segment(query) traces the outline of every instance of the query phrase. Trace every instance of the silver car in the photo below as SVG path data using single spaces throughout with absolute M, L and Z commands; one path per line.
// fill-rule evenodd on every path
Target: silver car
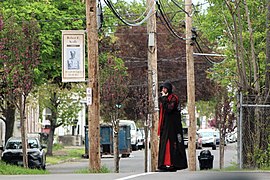
M 200 137 L 201 137 L 202 145 L 203 146 L 213 147 L 211 148 L 214 150 L 216 150 L 217 142 L 216 131 L 212 129 L 201 129 L 196 132 L 198 132 Z
M 45 149 L 44 151 L 45 146 L 41 145 L 39 139 L 37 138 L 32 137 L 28 137 L 27 149 L 28 159 L 28 164 L 29 168 L 33 168 L 44 169 L 46 168 L 46 154 Z M 7 163 L 10 164 L 19 165 L 23 166 L 23 162 L 22 141 L 20 137 L 13 137 L 9 138 L 5 146 L 4 151 L 2 154 L 2 160 Z

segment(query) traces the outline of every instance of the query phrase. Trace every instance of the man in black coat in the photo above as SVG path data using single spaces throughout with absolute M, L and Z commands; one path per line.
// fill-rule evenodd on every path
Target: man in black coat
M 160 86 L 161 93 L 161 97 L 159 98 L 160 110 L 159 125 L 158 130 L 158 134 L 160 137 L 159 147 L 158 164 L 158 171 L 165 172 L 169 171 L 173 172 L 178 170 L 185 169 L 188 167 L 187 163 L 187 159 L 184 145 L 182 127 L 180 111 L 178 107 L 179 103 L 178 96 L 172 92 L 172 84 L 167 81 Z

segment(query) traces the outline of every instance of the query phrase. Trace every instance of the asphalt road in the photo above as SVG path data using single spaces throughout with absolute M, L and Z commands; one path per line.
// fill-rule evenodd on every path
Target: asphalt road
M 193 180 L 269 180 L 270 172 L 229 172 L 207 171 L 193 171 L 183 170 L 185 171 L 169 172 L 162 172 L 140 173 L 118 173 L 96 174 L 61 174 L 39 175 L 22 175 L 8 176 L 6 175 L 0 176 L 0 180 L 11 180 L 9 179 L 16 180 L 49 180 L 53 179 L 74 180 L 78 180 L 76 179 L 83 180 L 126 180 L 130 179 L 135 180 L 159 180 L 170 179 Z
M 88 168 L 89 160 L 87 159 L 81 159 L 80 161 L 72 162 L 68 162 L 56 165 L 51 165 L 46 168 L 52 174 L 46 175 L 18 175 L 14 176 L 8 175 L 0 175 L 0 180 L 10 180 L 8 179 L 17 180 L 46 180 L 50 179 L 77 180 L 77 179 L 84 180 L 126 180 L 130 179 L 135 180 L 159 180 L 170 179 L 193 180 L 269 180 L 270 172 L 262 172 L 254 171 L 250 172 L 246 171 L 238 172 L 224 172 L 209 170 L 204 170 L 202 171 L 197 168 L 197 171 L 189 171 L 188 169 L 175 172 L 154 172 L 144 173 L 144 151 L 136 151 L 128 158 L 121 158 L 120 163 L 120 173 L 87 174 L 79 174 L 74 172 L 78 170 L 86 169 Z M 225 154 L 225 167 L 229 167 L 232 163 L 236 163 L 236 144 L 230 144 L 226 147 Z M 107 156 L 101 159 L 101 164 L 105 166 L 113 171 L 113 156 Z M 213 163 L 214 169 L 218 169 L 219 165 L 219 148 L 216 150 L 212 150 L 208 148 L 214 156 L 214 160 Z M 201 150 L 197 150 L 197 156 L 198 156 Z M 199 164 L 197 158 L 197 167 Z
M 120 161 L 120 173 L 144 173 L 144 150 L 139 150 L 137 151 L 133 151 L 130 156 L 129 158 L 121 158 Z M 83 169 L 87 169 L 89 165 L 89 159 L 81 159 L 81 160 L 73 162 L 68 162 L 55 165 L 51 165 L 47 166 L 47 170 L 51 173 L 54 174 L 58 174 L 75 173 Z M 224 166 L 227 167 L 232 165 L 232 163 L 236 163 L 237 161 L 236 147 L 236 143 L 232 143 L 234 144 L 228 144 L 225 148 L 225 159 Z M 110 169 L 112 173 L 114 169 L 114 161 L 113 156 L 107 155 L 108 156 L 103 156 L 101 159 L 101 164 L 109 169 Z M 213 165 L 213 169 L 219 169 L 219 147 L 215 150 L 210 149 L 212 148 L 202 148 L 205 149 L 209 149 L 214 156 Z M 197 159 L 196 157 L 197 170 L 199 170 L 199 164 L 198 157 Z M 196 150 L 197 157 L 201 151 L 200 149 Z

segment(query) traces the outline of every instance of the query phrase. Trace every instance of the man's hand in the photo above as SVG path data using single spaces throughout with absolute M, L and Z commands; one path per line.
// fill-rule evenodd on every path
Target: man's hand
M 167 96 L 169 94 L 162 91 L 161 92 L 162 97 L 163 96 Z

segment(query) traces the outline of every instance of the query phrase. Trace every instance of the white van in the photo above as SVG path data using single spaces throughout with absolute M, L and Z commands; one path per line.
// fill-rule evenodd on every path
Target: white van
M 134 121 L 130 120 L 119 120 L 119 126 L 124 125 L 128 125 L 130 126 L 131 142 L 132 150 L 136 150 L 138 149 L 137 136 L 137 130 L 138 130 Z

